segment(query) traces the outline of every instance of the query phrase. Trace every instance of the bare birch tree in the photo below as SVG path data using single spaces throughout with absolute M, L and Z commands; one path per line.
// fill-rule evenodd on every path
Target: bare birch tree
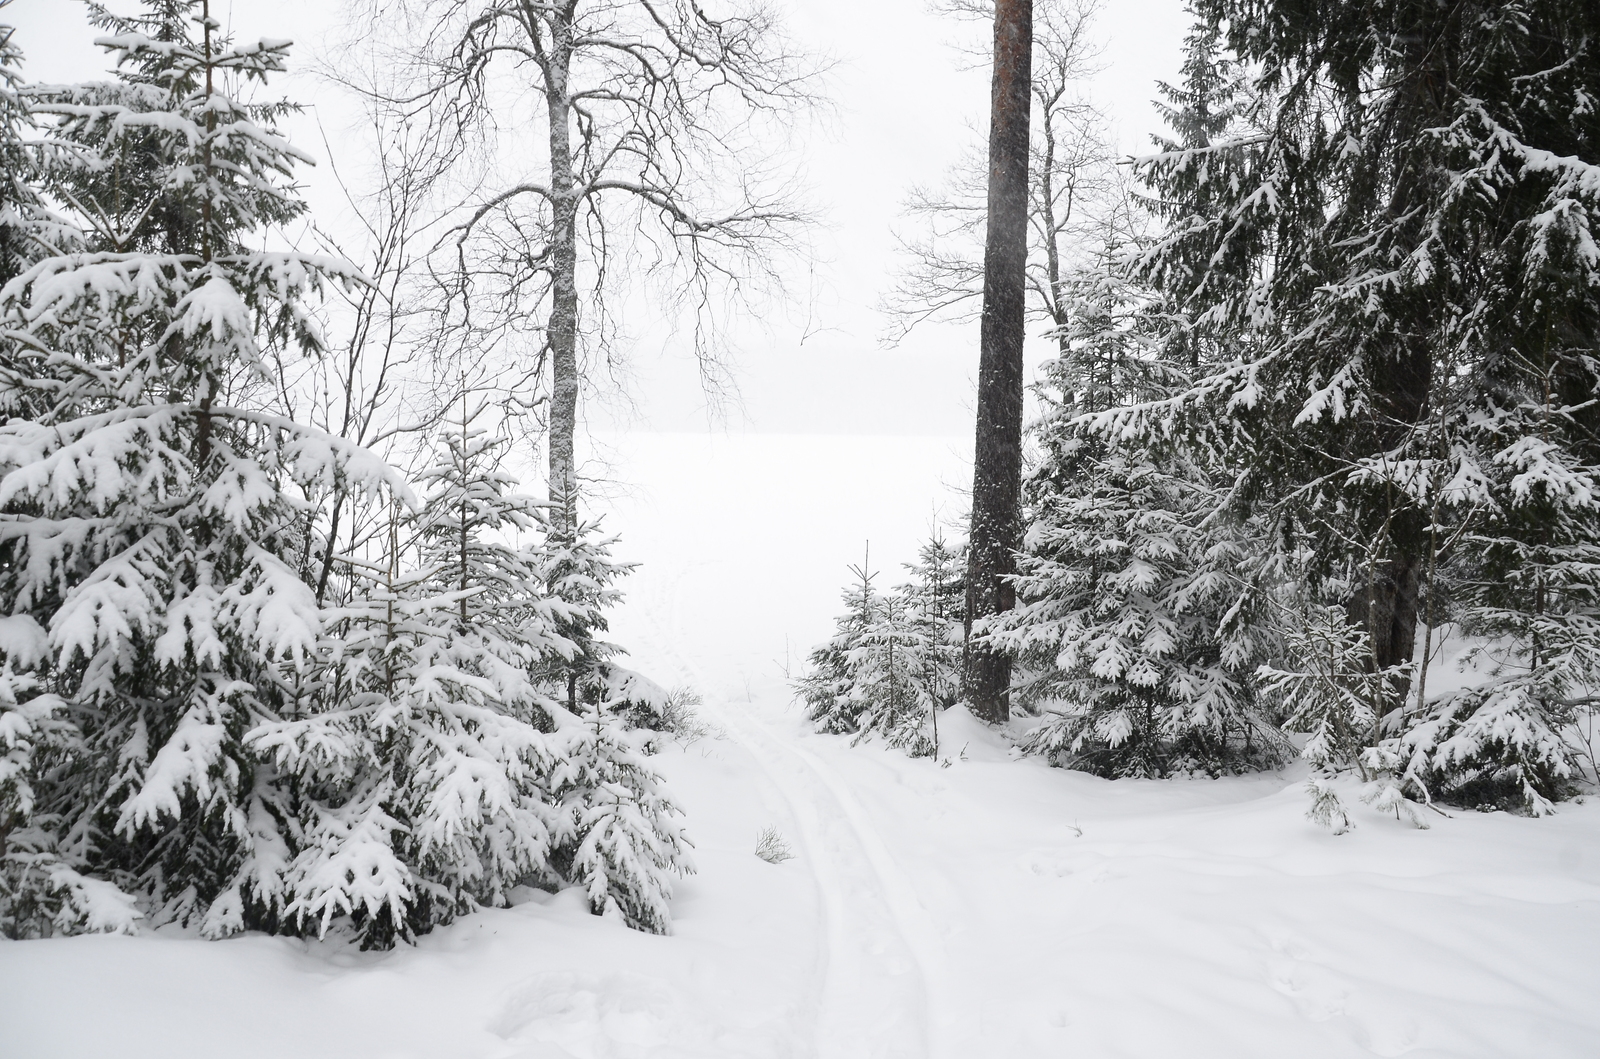
M 329 433 L 383 454 L 390 462 L 403 463 L 427 452 L 427 437 L 451 401 L 427 374 L 440 334 L 424 293 L 432 287 L 425 261 L 447 207 L 437 200 L 448 166 L 449 140 L 439 122 L 410 122 L 368 93 L 363 123 L 373 151 L 368 179 L 353 185 L 337 164 L 338 154 L 327 144 L 334 175 L 354 218 L 354 229 L 343 240 L 318 228 L 316 242 L 340 257 L 359 262 L 369 282 L 342 291 L 327 328 L 331 338 L 327 355 L 307 364 L 297 377 L 279 368 L 285 406 Z M 363 497 L 341 482 L 327 498 L 309 506 L 326 512 L 315 569 L 305 572 L 321 603 L 328 597 L 336 557 L 371 550 L 390 522 L 385 505 L 362 504 Z
M 405 72 L 399 103 L 448 114 L 459 130 L 464 179 L 477 191 L 443 243 L 450 261 L 436 266 L 452 289 L 445 315 L 472 329 L 481 352 L 549 369 L 548 484 L 558 530 L 575 522 L 577 483 L 575 448 L 580 393 L 588 376 L 618 355 L 617 315 L 631 276 L 653 277 L 653 317 L 668 327 L 685 317 L 704 381 L 713 389 L 722 382 L 724 315 L 750 288 L 776 288 L 775 254 L 786 248 L 803 216 L 792 197 L 793 175 L 778 172 L 761 133 L 811 102 L 815 66 L 790 50 L 773 15 L 756 7 L 720 16 L 694 0 L 400 0 L 370 6 L 364 24 L 390 41 L 394 68 Z

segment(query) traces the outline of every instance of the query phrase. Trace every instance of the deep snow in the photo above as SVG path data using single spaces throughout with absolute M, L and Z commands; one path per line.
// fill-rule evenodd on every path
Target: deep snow
M 769 1057 L 1355 1057 L 1593 1057 L 1600 1047 L 1600 805 L 1570 803 L 1545 821 L 1459 811 L 1421 832 L 1348 799 L 1358 828 L 1337 838 L 1307 823 L 1299 771 L 1215 781 L 1109 782 L 1014 759 L 1001 737 L 957 714 L 940 718 L 946 766 L 807 732 L 782 678 L 787 632 L 789 663 L 822 634 L 859 535 L 920 532 L 922 503 L 960 465 L 949 444 L 892 439 L 676 439 L 631 440 L 621 461 L 651 488 L 621 501 L 613 527 L 650 542 L 622 553 L 647 560 L 615 629 L 646 673 L 708 692 L 704 715 L 721 733 L 667 749 L 656 759 L 687 814 L 699 872 L 679 885 L 673 937 L 648 937 L 586 914 L 576 894 L 527 894 L 516 908 L 480 913 L 392 954 L 250 935 L 219 943 L 172 935 L 0 943 L 0 1057 L 339 1057 L 343 1059 L 765 1059 Z M 774 866 L 753 855 L 758 832 L 770 825 L 785 835 L 796 857 Z

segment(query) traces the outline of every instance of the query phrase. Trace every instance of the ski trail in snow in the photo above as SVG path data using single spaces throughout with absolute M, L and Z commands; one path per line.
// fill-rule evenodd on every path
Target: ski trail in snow
M 901 935 L 909 947 L 919 969 L 933 1029 L 928 1052 L 934 1057 L 946 1055 L 955 1030 L 962 1029 L 959 1013 L 965 1009 L 950 980 L 949 961 L 940 939 L 942 931 L 886 844 L 880 832 L 849 787 L 825 761 L 804 747 L 788 744 L 784 747 L 808 765 L 834 796 L 858 836 L 888 900 Z
M 677 649 L 682 633 L 682 617 L 677 603 L 679 587 L 690 570 L 683 568 L 673 571 L 663 582 L 636 596 L 641 605 L 632 613 L 637 623 L 632 640 L 653 663 L 670 669 L 676 678 L 698 689 L 706 688 L 706 675 L 700 665 Z M 829 888 L 814 869 L 810 871 L 823 921 L 823 929 L 817 951 L 811 998 L 819 1014 L 827 1005 L 826 987 L 832 951 L 843 941 L 836 941 L 836 926 L 840 921 L 837 893 Z M 703 702 L 700 712 L 717 721 L 725 736 L 745 751 L 760 767 L 770 790 L 789 808 L 789 817 L 798 823 L 801 817 L 790 787 L 783 786 L 754 747 L 728 724 L 723 711 Z M 833 1059 L 835 1053 L 822 1047 L 818 1025 L 812 1025 L 810 1054 L 818 1059 Z M 803 831 L 799 842 L 809 855 L 815 847 L 816 856 L 805 857 L 809 865 L 822 856 L 820 843 Z
M 943 959 L 932 922 L 860 805 L 830 768 L 815 755 L 776 737 L 760 721 L 742 710 L 718 709 L 718 719 L 728 733 L 761 766 L 789 804 L 808 863 L 822 898 L 827 947 L 817 1034 L 818 1059 L 852 1059 L 856 1057 L 921 1059 L 940 1055 L 946 1034 L 936 1032 L 931 1020 L 947 1021 L 949 1011 Z
M 947 965 L 936 926 L 850 787 L 819 756 L 776 735 L 750 712 L 732 704 L 707 702 L 703 708 L 756 763 L 790 810 L 805 863 L 814 880 L 823 919 L 817 969 L 818 1016 L 813 1035 L 816 1059 L 942 1059 L 957 1022 L 958 998 L 948 984 Z M 680 587 L 692 570 L 683 567 L 641 595 L 636 636 L 655 660 L 701 688 L 708 686 L 701 666 L 676 648 L 682 641 Z

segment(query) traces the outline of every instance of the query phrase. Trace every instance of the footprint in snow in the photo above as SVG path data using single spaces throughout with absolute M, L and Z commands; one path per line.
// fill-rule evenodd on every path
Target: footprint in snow
M 518 985 L 488 1029 L 509 1042 L 532 1050 L 508 1053 L 552 1059 L 674 1059 L 718 1054 L 710 1028 L 693 1014 L 683 995 L 661 980 L 635 973 L 547 972 Z

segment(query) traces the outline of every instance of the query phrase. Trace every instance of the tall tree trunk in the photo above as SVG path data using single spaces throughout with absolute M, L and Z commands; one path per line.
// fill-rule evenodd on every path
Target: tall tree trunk
M 1381 539 L 1374 545 L 1383 547 L 1383 558 L 1377 563 L 1370 585 L 1360 585 L 1346 607 L 1354 623 L 1366 630 L 1372 641 L 1372 668 L 1381 670 L 1409 663 L 1414 658 L 1422 576 L 1426 563 L 1428 518 L 1412 498 L 1390 496 L 1386 510 L 1377 514 L 1382 520 Z M 1373 366 L 1376 411 L 1380 417 L 1372 435 L 1385 451 L 1401 445 L 1428 413 L 1432 378 L 1432 353 L 1427 341 L 1419 337 L 1402 337 L 1396 344 L 1391 357 L 1376 361 Z M 1408 695 L 1409 681 L 1400 681 L 1377 709 L 1381 716 L 1398 707 Z
M 1425 565 L 1427 517 L 1415 500 L 1407 496 L 1395 496 L 1392 489 L 1382 511 L 1384 556 L 1370 585 L 1359 588 L 1348 607 L 1372 639 L 1374 668 L 1380 670 L 1410 663 L 1414 657 L 1422 575 Z M 1385 211 L 1400 231 L 1394 254 L 1408 257 L 1429 234 L 1420 221 L 1420 203 L 1442 191 L 1430 160 L 1418 146 L 1425 130 L 1447 120 L 1439 93 L 1450 75 L 1435 47 L 1435 32 L 1417 32 L 1404 43 L 1409 83 L 1398 89 L 1403 101 L 1396 114 L 1397 139 L 1411 146 L 1398 165 Z M 1412 294 L 1394 308 L 1397 324 L 1384 355 L 1373 357 L 1370 364 L 1375 418 L 1373 436 L 1381 452 L 1401 447 L 1429 414 L 1434 366 L 1433 336 L 1437 329 L 1434 306 Z M 1409 680 L 1398 683 L 1377 709 L 1381 716 L 1399 707 L 1408 696 Z
M 993 723 L 1005 722 L 1009 715 L 1010 658 L 969 642 L 973 619 L 1011 609 L 1015 590 L 1005 578 L 1014 572 L 1014 552 L 1020 537 L 1021 440 L 1029 188 L 1028 181 L 1032 35 L 1032 0 L 996 0 L 995 8 L 984 293 L 982 320 L 966 624 L 969 641 L 965 676 L 967 697 L 974 714 Z
M 553 524 L 559 535 L 570 536 L 576 525 L 575 425 L 579 385 L 577 361 L 576 214 L 571 133 L 570 69 L 572 53 L 572 8 L 569 3 L 548 16 L 551 38 L 545 85 L 549 123 L 553 234 L 551 243 L 553 276 L 551 308 L 547 336 L 552 367 L 548 491 L 550 501 L 555 504 Z

